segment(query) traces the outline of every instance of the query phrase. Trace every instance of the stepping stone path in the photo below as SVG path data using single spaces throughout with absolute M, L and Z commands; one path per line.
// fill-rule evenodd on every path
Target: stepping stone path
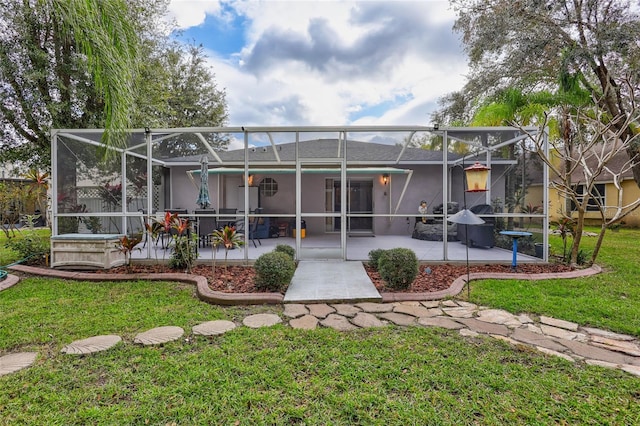
M 146 346 L 151 345 L 155 345 L 177 340 L 184 334 L 184 330 L 182 328 L 174 326 L 163 326 L 161 327 L 154 328 L 142 333 L 139 333 L 134 339 L 134 343 L 141 344 Z
M 207 322 L 197 325 L 192 328 L 193 334 L 198 335 L 212 336 L 213 335 L 219 335 L 236 328 L 236 324 L 231 321 L 223 320 L 216 320 Z
M 325 327 L 344 332 L 360 329 L 392 325 L 404 327 L 436 327 L 448 329 L 470 339 L 485 337 L 494 338 L 512 345 L 528 345 L 547 355 L 561 358 L 569 362 L 583 362 L 587 364 L 622 370 L 640 377 L 640 341 L 635 337 L 587 327 L 581 327 L 577 324 L 544 316 L 533 318 L 525 314 L 514 315 L 506 311 L 478 306 L 467 302 L 445 300 L 440 301 L 380 303 L 334 304 L 285 304 L 282 311 L 274 306 L 274 313 L 264 313 L 246 316 L 242 321 L 243 326 L 256 329 L 283 323 L 283 316 L 293 329 L 309 330 Z M 120 336 L 98 336 L 73 343 L 64 347 L 63 352 L 82 354 L 107 349 L 120 341 Z M 168 326 L 149 330 L 136 336 L 133 342 L 145 345 L 157 344 L 179 339 L 184 333 L 183 328 Z M 7 374 L 29 366 L 35 361 L 37 353 L 16 353 L 0 357 L 0 375 Z M 236 328 L 237 324 L 231 321 L 219 320 L 202 323 L 193 327 L 193 334 L 208 336 L 220 335 Z
M 12 373 L 20 370 L 24 368 L 28 367 L 33 364 L 38 354 L 34 352 L 22 352 L 18 353 L 10 354 L 0 357 L 0 376 Z
M 121 337 L 116 335 L 102 335 L 100 336 L 96 336 L 85 339 L 75 341 L 65 346 L 61 351 L 63 353 L 81 355 L 89 354 L 106 350 L 114 346 L 122 341 Z

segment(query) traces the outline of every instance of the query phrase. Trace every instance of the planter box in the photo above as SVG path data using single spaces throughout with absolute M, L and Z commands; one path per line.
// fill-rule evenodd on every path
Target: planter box
M 81 269 L 108 269 L 117 266 L 124 265 L 126 261 L 124 253 L 120 252 L 116 247 L 122 235 L 116 234 L 65 234 L 51 237 L 51 268 L 58 268 Z

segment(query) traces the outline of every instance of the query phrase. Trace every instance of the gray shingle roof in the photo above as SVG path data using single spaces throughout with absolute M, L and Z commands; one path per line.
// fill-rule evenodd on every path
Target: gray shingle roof
M 379 163 L 391 163 L 396 161 L 402 150 L 401 146 L 383 144 L 368 142 L 363 142 L 348 140 L 347 145 L 347 161 L 353 161 Z M 327 159 L 340 158 L 340 142 L 336 139 L 316 139 L 318 140 L 300 141 L 299 146 L 299 157 L 308 159 L 319 158 Z M 406 148 L 401 158 L 401 162 L 425 162 L 442 163 L 442 151 L 433 151 L 417 148 Z M 269 162 L 278 160 L 270 144 L 269 146 L 252 148 L 249 151 L 249 162 Z M 226 164 L 240 164 L 244 162 L 244 149 L 218 152 L 219 157 Z M 295 162 L 295 142 L 276 145 L 279 158 L 284 162 Z M 168 160 L 168 162 L 196 162 L 200 161 L 200 156 L 190 156 Z M 460 155 L 450 153 L 448 156 L 450 160 L 457 159 Z M 216 163 L 215 159 L 209 154 L 210 163 Z

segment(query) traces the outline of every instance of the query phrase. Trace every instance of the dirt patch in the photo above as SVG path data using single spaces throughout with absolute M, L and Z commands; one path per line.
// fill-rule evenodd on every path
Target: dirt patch
M 453 282 L 457 277 L 466 274 L 466 266 L 446 264 L 421 265 L 418 276 L 409 289 L 405 290 L 393 290 L 386 287 L 378 272 L 371 267 L 365 264 L 365 269 L 379 292 L 432 292 L 444 290 L 450 287 Z M 250 266 L 217 266 L 214 274 L 210 265 L 198 265 L 192 269 L 192 273 L 206 277 L 212 290 L 228 293 L 239 293 L 264 292 L 255 288 L 255 269 Z M 177 272 L 163 265 L 133 265 L 128 268 L 123 266 L 100 272 L 104 272 L 116 274 L 127 273 L 164 273 Z M 518 266 L 517 273 L 527 274 L 564 272 L 572 270 L 569 266 L 558 264 L 522 264 Z M 510 265 L 492 265 L 470 265 L 470 272 L 485 272 L 508 273 L 512 272 Z

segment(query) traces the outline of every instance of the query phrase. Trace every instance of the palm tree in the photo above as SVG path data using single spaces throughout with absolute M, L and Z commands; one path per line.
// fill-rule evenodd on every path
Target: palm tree
M 96 87 L 96 92 L 102 95 L 105 115 L 105 133 L 103 141 L 109 146 L 124 146 L 124 130 L 129 128 L 134 102 L 135 91 L 134 84 L 137 68 L 139 40 L 135 26 L 135 22 L 130 15 L 130 3 L 126 0 L 39 0 L 39 7 L 51 9 L 58 26 L 64 36 L 75 43 L 80 52 L 86 56 L 90 74 Z

